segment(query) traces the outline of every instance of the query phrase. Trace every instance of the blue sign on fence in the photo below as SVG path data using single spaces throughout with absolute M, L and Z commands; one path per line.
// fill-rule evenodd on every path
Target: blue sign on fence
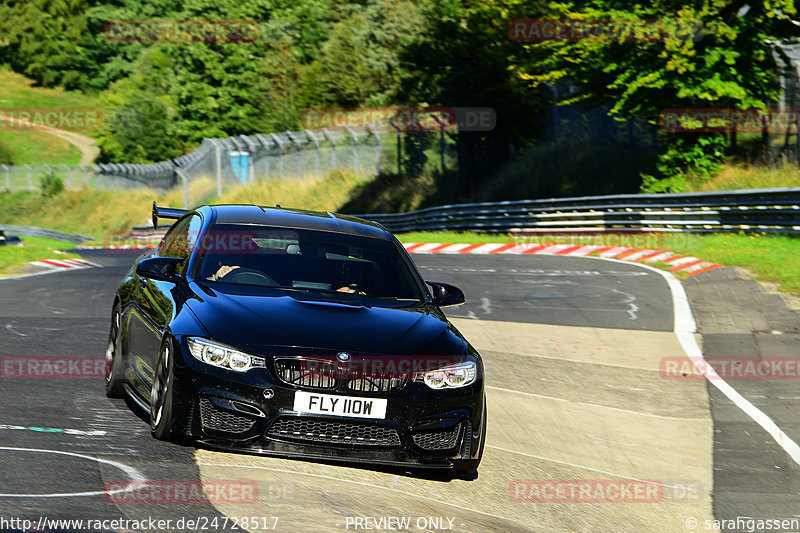
M 244 151 L 232 151 L 230 154 L 230 162 L 234 175 L 240 180 L 242 184 L 246 183 L 248 178 L 249 162 L 249 153 Z

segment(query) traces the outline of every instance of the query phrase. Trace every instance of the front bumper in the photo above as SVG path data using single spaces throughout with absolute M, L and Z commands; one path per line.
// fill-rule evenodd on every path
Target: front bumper
M 450 469 L 461 461 L 474 459 L 482 445 L 483 410 L 484 400 L 482 367 L 475 382 L 465 388 L 434 390 L 419 382 L 409 382 L 399 390 L 388 393 L 355 393 L 344 390 L 322 390 L 318 393 L 388 399 L 385 419 L 372 419 L 301 413 L 293 410 L 295 391 L 310 389 L 288 384 L 276 378 L 270 364 L 241 373 L 214 367 L 198 361 L 188 353 L 185 342 L 181 342 L 182 363 L 176 368 L 190 393 L 184 398 L 188 421 L 184 426 L 188 436 L 211 448 L 283 457 L 339 461 L 411 468 Z

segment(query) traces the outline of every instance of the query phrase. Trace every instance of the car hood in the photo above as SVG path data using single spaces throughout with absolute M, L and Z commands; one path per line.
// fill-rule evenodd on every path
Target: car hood
M 211 338 L 238 348 L 259 353 L 266 348 L 286 347 L 285 353 L 291 353 L 291 348 L 310 348 L 314 352 L 334 352 L 343 351 L 364 354 L 413 355 L 462 355 L 467 351 L 466 343 L 459 333 L 447 320 L 441 310 L 429 304 L 401 308 L 371 307 L 307 299 L 284 294 L 271 296 L 260 294 L 235 294 L 206 287 L 198 292 L 198 298 L 190 299 L 187 304 L 209 333 Z

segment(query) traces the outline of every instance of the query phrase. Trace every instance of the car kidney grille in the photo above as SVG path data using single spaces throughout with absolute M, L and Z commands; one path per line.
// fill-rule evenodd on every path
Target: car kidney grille
M 394 392 L 403 388 L 407 380 L 404 378 L 357 378 L 348 381 L 348 389 L 355 392 Z
M 325 421 L 294 417 L 285 417 L 278 420 L 271 425 L 267 432 L 267 437 L 280 437 L 319 443 L 334 443 L 370 446 L 400 446 L 400 440 L 397 431 L 393 428 L 345 422 Z
M 454 428 L 450 430 L 419 433 L 413 435 L 414 443 L 420 448 L 431 451 L 452 449 L 456 446 L 461 427 L 461 423 Z
M 204 429 L 233 433 L 242 433 L 251 429 L 255 423 L 255 420 L 242 416 L 217 408 L 206 398 L 200 398 L 200 404 L 201 420 Z
M 275 367 L 278 378 L 287 383 L 298 386 L 324 390 L 330 390 L 335 388 L 336 384 L 336 368 L 328 361 L 318 361 L 295 359 L 279 359 L 275 361 Z

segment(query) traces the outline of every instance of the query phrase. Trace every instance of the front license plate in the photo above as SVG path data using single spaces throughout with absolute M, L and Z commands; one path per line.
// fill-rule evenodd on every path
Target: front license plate
M 298 412 L 360 418 L 384 419 L 386 414 L 387 399 L 373 398 L 364 398 L 313 393 L 302 391 L 296 391 L 294 399 L 294 410 Z

